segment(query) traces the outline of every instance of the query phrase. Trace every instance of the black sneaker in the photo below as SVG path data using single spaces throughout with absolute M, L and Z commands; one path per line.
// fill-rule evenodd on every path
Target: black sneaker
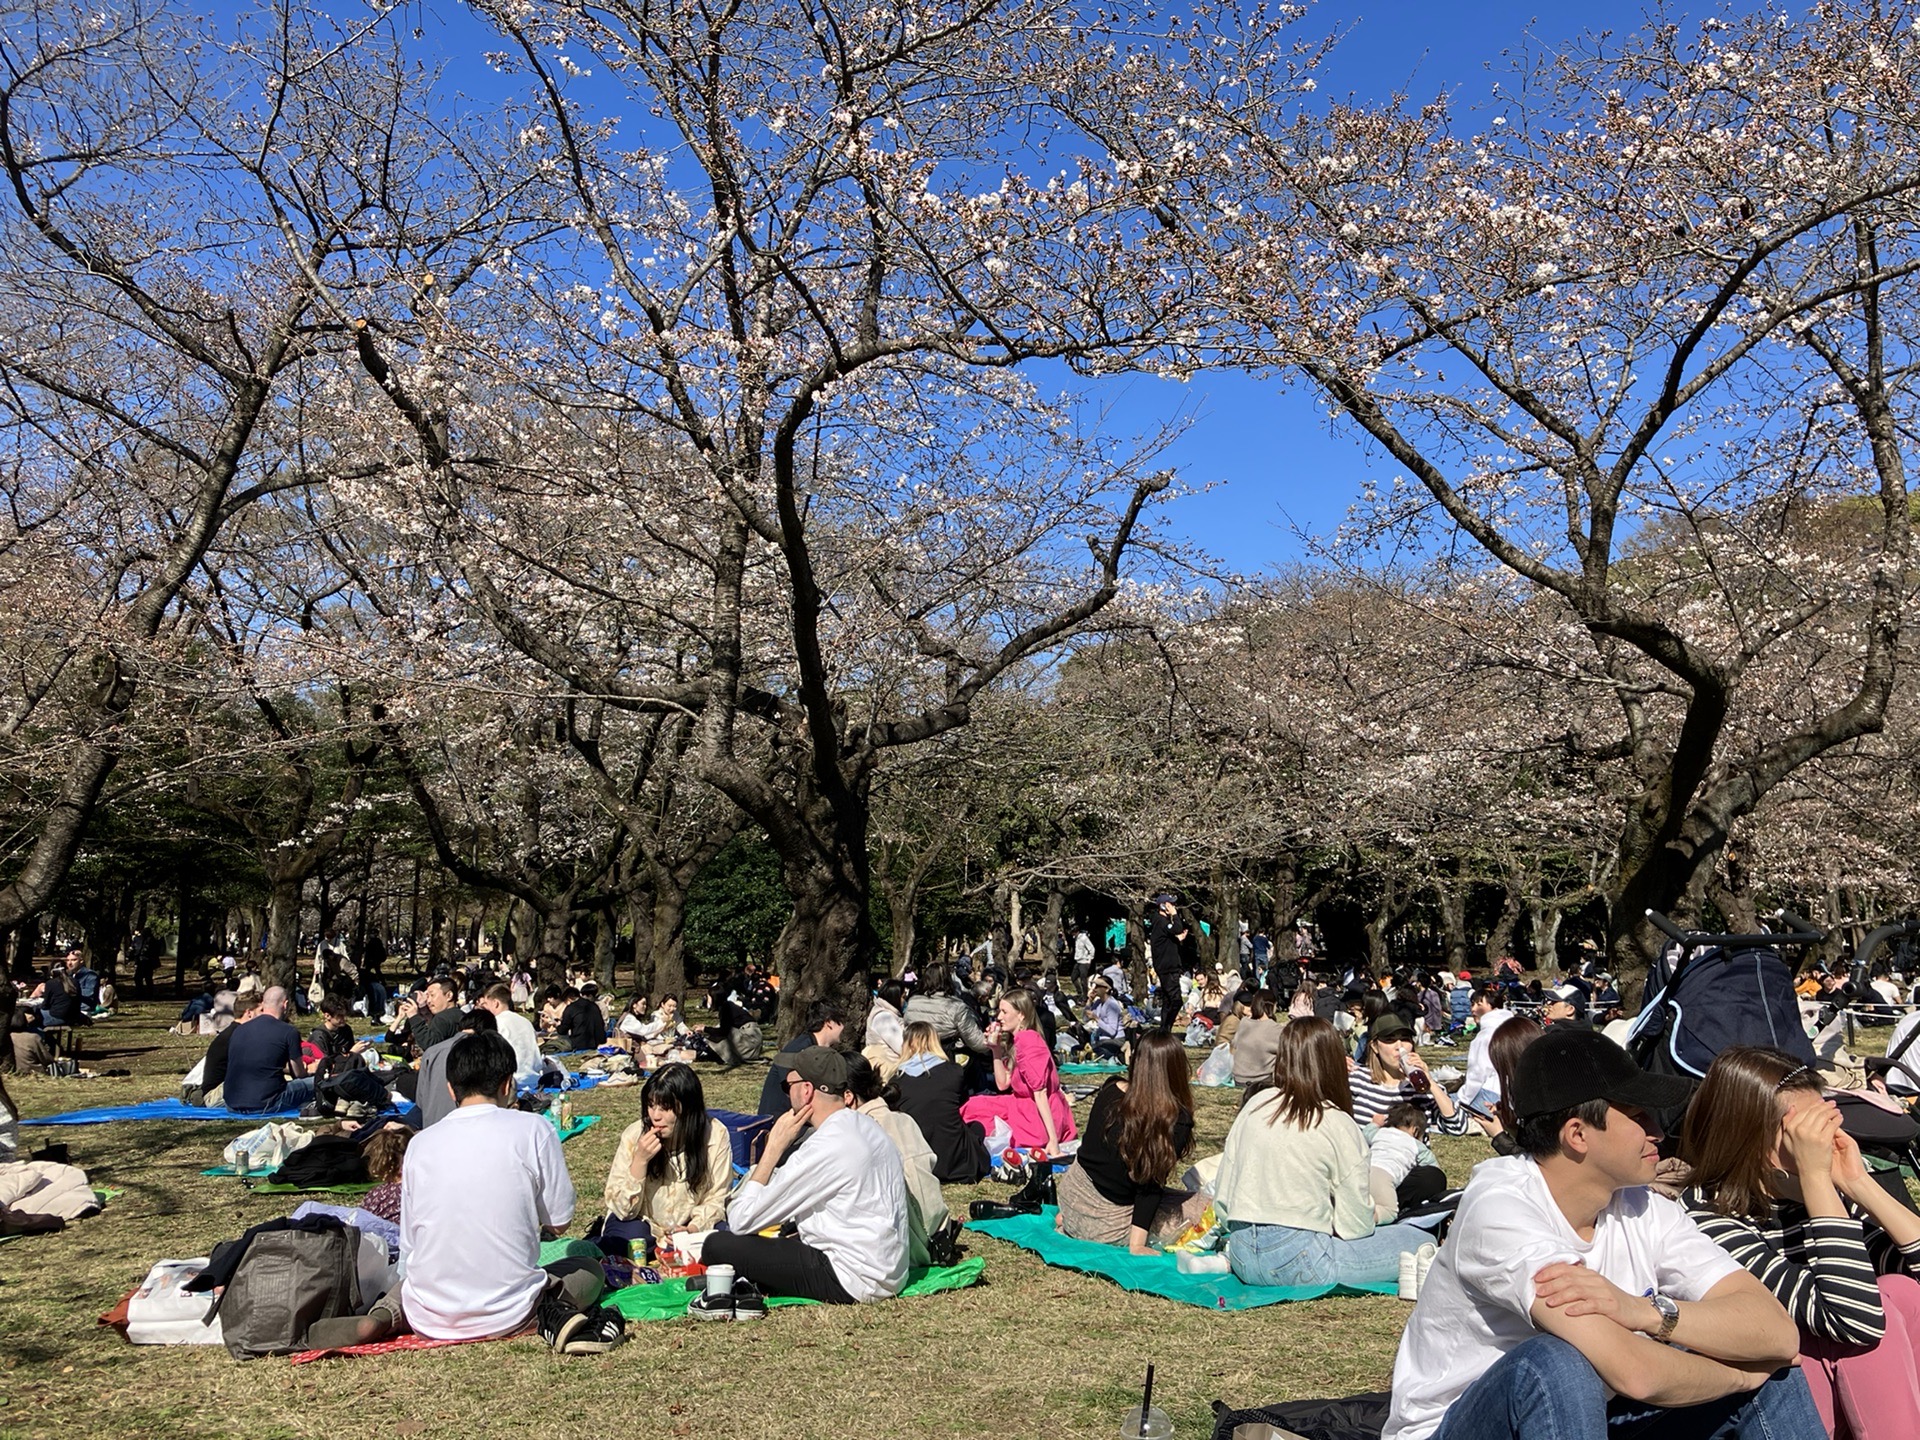
M 768 1308 L 765 1297 L 752 1281 L 743 1277 L 736 1280 L 732 1294 L 733 1318 L 740 1322 L 755 1321 L 765 1318 Z
M 626 1326 L 625 1319 L 621 1313 L 609 1307 L 602 1306 L 585 1313 L 587 1323 L 559 1348 L 567 1355 L 604 1353 L 618 1346 L 624 1339 Z
M 589 1323 L 589 1316 L 573 1307 L 558 1287 L 546 1291 L 539 1303 L 536 1312 L 536 1321 L 539 1334 L 554 1352 L 563 1353 L 566 1347 Z
M 731 1321 L 735 1319 L 735 1302 L 732 1294 L 717 1296 L 702 1293 L 689 1304 L 687 1313 L 698 1321 Z

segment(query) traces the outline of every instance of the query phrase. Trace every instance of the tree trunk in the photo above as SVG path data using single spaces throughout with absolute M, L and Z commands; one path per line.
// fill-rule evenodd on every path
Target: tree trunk
M 564 903 L 539 915 L 539 946 L 535 961 L 535 979 L 540 987 L 565 984 L 571 929 L 572 913 L 570 905 Z M 470 944 L 469 954 L 477 954 L 477 942 Z
M 281 986 L 291 992 L 299 983 L 297 957 L 303 885 L 299 878 L 281 877 L 273 881 L 266 917 L 268 948 L 263 969 L 263 981 L 268 986 Z
M 1469 886 L 1463 879 L 1435 879 L 1434 888 L 1442 921 L 1447 972 L 1455 974 L 1469 966 L 1469 949 L 1466 916 Z
M 807 869 L 783 866 L 786 881 L 795 909 L 776 944 L 776 961 L 781 979 L 777 1034 L 782 1045 L 802 1030 L 808 1006 L 816 1000 L 831 998 L 843 1002 L 848 1013 L 847 1039 L 854 1047 L 860 1043 L 867 1009 L 865 975 L 876 946 L 868 914 L 864 885 L 858 884 L 850 866 L 821 865 Z
M 1276 863 L 1273 884 L 1272 927 L 1270 931 L 1271 951 L 1270 967 L 1294 962 L 1298 959 L 1295 931 L 1299 918 L 1299 887 L 1297 858 L 1290 852 L 1282 855 Z
M 1383 877 L 1380 896 L 1365 928 L 1370 969 L 1377 976 L 1387 974 L 1391 967 L 1389 938 L 1395 926 L 1408 909 L 1408 904 L 1401 891 L 1397 876 Z
M 1534 956 L 1534 969 L 1549 972 L 1557 967 L 1557 939 L 1563 915 L 1563 908 L 1557 903 L 1537 899 L 1530 907 L 1531 933 Z
M 1215 967 L 1238 971 L 1240 963 L 1239 945 L 1240 893 L 1239 885 L 1229 882 L 1219 891 L 1218 917 L 1215 935 Z
M 603 993 L 610 996 L 616 994 L 615 951 L 615 926 L 610 905 L 595 915 L 594 957 L 596 977 Z
M 1039 928 L 1040 970 L 1043 975 L 1056 973 L 1058 966 L 1065 896 L 1064 889 L 1056 885 L 1049 889 L 1044 917 Z
M 904 974 L 910 964 L 917 933 L 915 910 L 917 899 L 917 887 L 899 886 L 889 887 L 887 894 L 892 950 L 890 973 L 896 978 Z
M 1488 936 L 1486 955 L 1487 960 L 1491 965 L 1510 953 L 1514 936 L 1520 919 L 1525 912 L 1518 887 L 1510 880 L 1504 888 L 1501 910 Z
M 685 964 L 684 927 L 685 894 L 671 883 L 661 883 L 654 891 L 648 927 L 648 943 L 652 959 L 652 985 L 659 995 L 681 997 L 683 1004 L 688 982 Z

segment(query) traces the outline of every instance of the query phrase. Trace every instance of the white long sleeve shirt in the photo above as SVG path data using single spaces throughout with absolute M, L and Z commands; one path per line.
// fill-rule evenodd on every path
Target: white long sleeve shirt
M 900 1152 L 870 1117 L 843 1108 L 825 1119 L 764 1185 L 748 1177 L 726 1211 L 729 1230 L 744 1234 L 793 1220 L 800 1239 L 826 1255 L 841 1286 L 856 1301 L 864 1302 L 896 1296 L 905 1284 L 908 1268 L 909 1228 L 907 1188 Z
M 1495 1009 L 1490 1011 L 1478 1021 L 1478 1030 L 1468 1049 L 1466 1074 L 1460 1092 L 1470 1096 L 1478 1089 L 1493 1097 L 1499 1097 L 1501 1084 L 1491 1062 L 1489 1051 L 1491 1038 L 1504 1023 L 1513 1017 L 1513 1012 L 1503 1009 Z
M 516 1085 L 536 1083 L 542 1071 L 542 1058 L 537 1034 L 531 1022 L 517 1012 L 508 1011 L 495 1015 L 497 1032 L 507 1039 L 515 1053 Z

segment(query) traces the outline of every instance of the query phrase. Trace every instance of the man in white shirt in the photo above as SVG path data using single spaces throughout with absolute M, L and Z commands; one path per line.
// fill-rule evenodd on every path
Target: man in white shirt
M 515 1054 L 515 1087 L 537 1086 L 542 1070 L 542 1057 L 537 1033 L 529 1020 L 513 1009 L 511 988 L 506 984 L 496 983 L 483 992 L 478 1004 L 495 1016 L 497 1033 L 507 1039 Z
M 728 1205 L 728 1230 L 708 1236 L 701 1255 L 706 1267 L 724 1263 L 765 1292 L 845 1305 L 897 1296 L 908 1270 L 909 1224 L 906 1180 L 901 1155 L 874 1120 L 846 1107 L 847 1059 L 830 1047 L 815 1045 L 798 1052 L 785 1079 L 790 1108 L 773 1123 L 761 1156 Z M 791 1225 L 794 1234 L 768 1238 L 754 1233 L 767 1227 Z M 779 1161 L 811 1125 L 813 1133 L 783 1167 Z
M 1493 1036 L 1513 1014 L 1504 1008 L 1500 991 L 1489 985 L 1475 993 L 1469 1007 L 1469 1014 L 1478 1027 L 1474 1038 L 1469 1045 L 1465 1077 L 1457 1094 L 1457 1103 L 1478 1111 L 1491 1112 L 1500 1097 L 1499 1080 L 1490 1060 L 1490 1043 Z
M 411 1330 L 434 1339 L 467 1340 L 514 1334 L 531 1321 L 554 1350 L 569 1353 L 601 1353 L 621 1341 L 625 1324 L 617 1312 L 595 1306 L 604 1284 L 597 1262 L 565 1259 L 543 1268 L 538 1258 L 543 1235 L 565 1228 L 572 1220 L 576 1197 L 556 1133 L 544 1117 L 512 1109 L 514 1056 L 510 1045 L 495 1032 L 458 1037 L 447 1053 L 444 1075 L 457 1108 L 409 1145 L 402 1181 L 400 1254 L 405 1279 L 376 1302 L 367 1316 L 316 1321 L 306 1339 L 315 1349 L 370 1342 Z
M 1647 1112 L 1685 1099 L 1686 1081 L 1642 1072 L 1620 1047 L 1592 1030 L 1550 1030 L 1524 1052 L 1511 1079 L 1520 1153 L 1478 1165 L 1403 1335 L 1394 1370 L 1392 1409 L 1382 1440 L 1497 1440 L 1511 1436 L 1598 1437 L 1616 1436 L 1819 1437 L 1825 1434 L 1803 1376 L 1793 1367 L 1798 1330 L 1774 1296 L 1695 1226 L 1678 1205 L 1650 1191 L 1660 1134 Z

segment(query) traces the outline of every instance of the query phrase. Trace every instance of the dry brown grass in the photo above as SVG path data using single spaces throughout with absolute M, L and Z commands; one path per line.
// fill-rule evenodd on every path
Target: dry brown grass
M 126 1191 L 104 1213 L 58 1234 L 0 1245 L 0 1437 L 346 1437 L 439 1434 L 462 1437 L 702 1436 L 829 1440 L 858 1437 L 1111 1436 L 1149 1358 L 1157 1364 L 1156 1399 L 1174 1415 L 1180 1437 L 1207 1436 L 1215 1397 L 1236 1406 L 1384 1388 L 1407 1306 L 1386 1297 L 1349 1297 L 1220 1314 L 1124 1292 L 1097 1278 L 1049 1268 L 1016 1248 L 975 1235 L 966 1243 L 988 1259 L 985 1285 L 963 1293 L 863 1307 L 786 1309 L 758 1326 L 641 1325 L 608 1357 L 555 1359 L 534 1339 L 294 1367 L 281 1358 L 236 1364 L 218 1347 L 134 1347 L 95 1323 L 160 1257 L 196 1255 L 253 1223 L 291 1209 L 291 1196 L 256 1196 L 235 1182 L 199 1176 L 240 1125 L 197 1121 L 25 1130 L 32 1144 L 63 1140 L 97 1183 Z M 161 1033 L 171 1008 L 135 1006 L 90 1032 L 88 1063 L 133 1069 L 131 1078 L 88 1081 L 19 1078 L 9 1083 L 27 1115 L 168 1095 L 203 1043 Z M 636 1113 L 636 1089 L 583 1093 L 578 1108 L 610 1118 L 566 1147 L 585 1222 L 597 1200 L 620 1128 Z M 760 1066 L 725 1075 L 704 1068 L 710 1102 L 752 1111 L 764 1073 Z M 1201 1099 L 1201 1143 L 1218 1146 L 1237 1104 L 1234 1092 L 1209 1091 Z M 1443 1141 L 1436 1147 L 1456 1182 L 1489 1150 L 1482 1141 Z M 955 1206 L 1005 1188 L 950 1189 Z

